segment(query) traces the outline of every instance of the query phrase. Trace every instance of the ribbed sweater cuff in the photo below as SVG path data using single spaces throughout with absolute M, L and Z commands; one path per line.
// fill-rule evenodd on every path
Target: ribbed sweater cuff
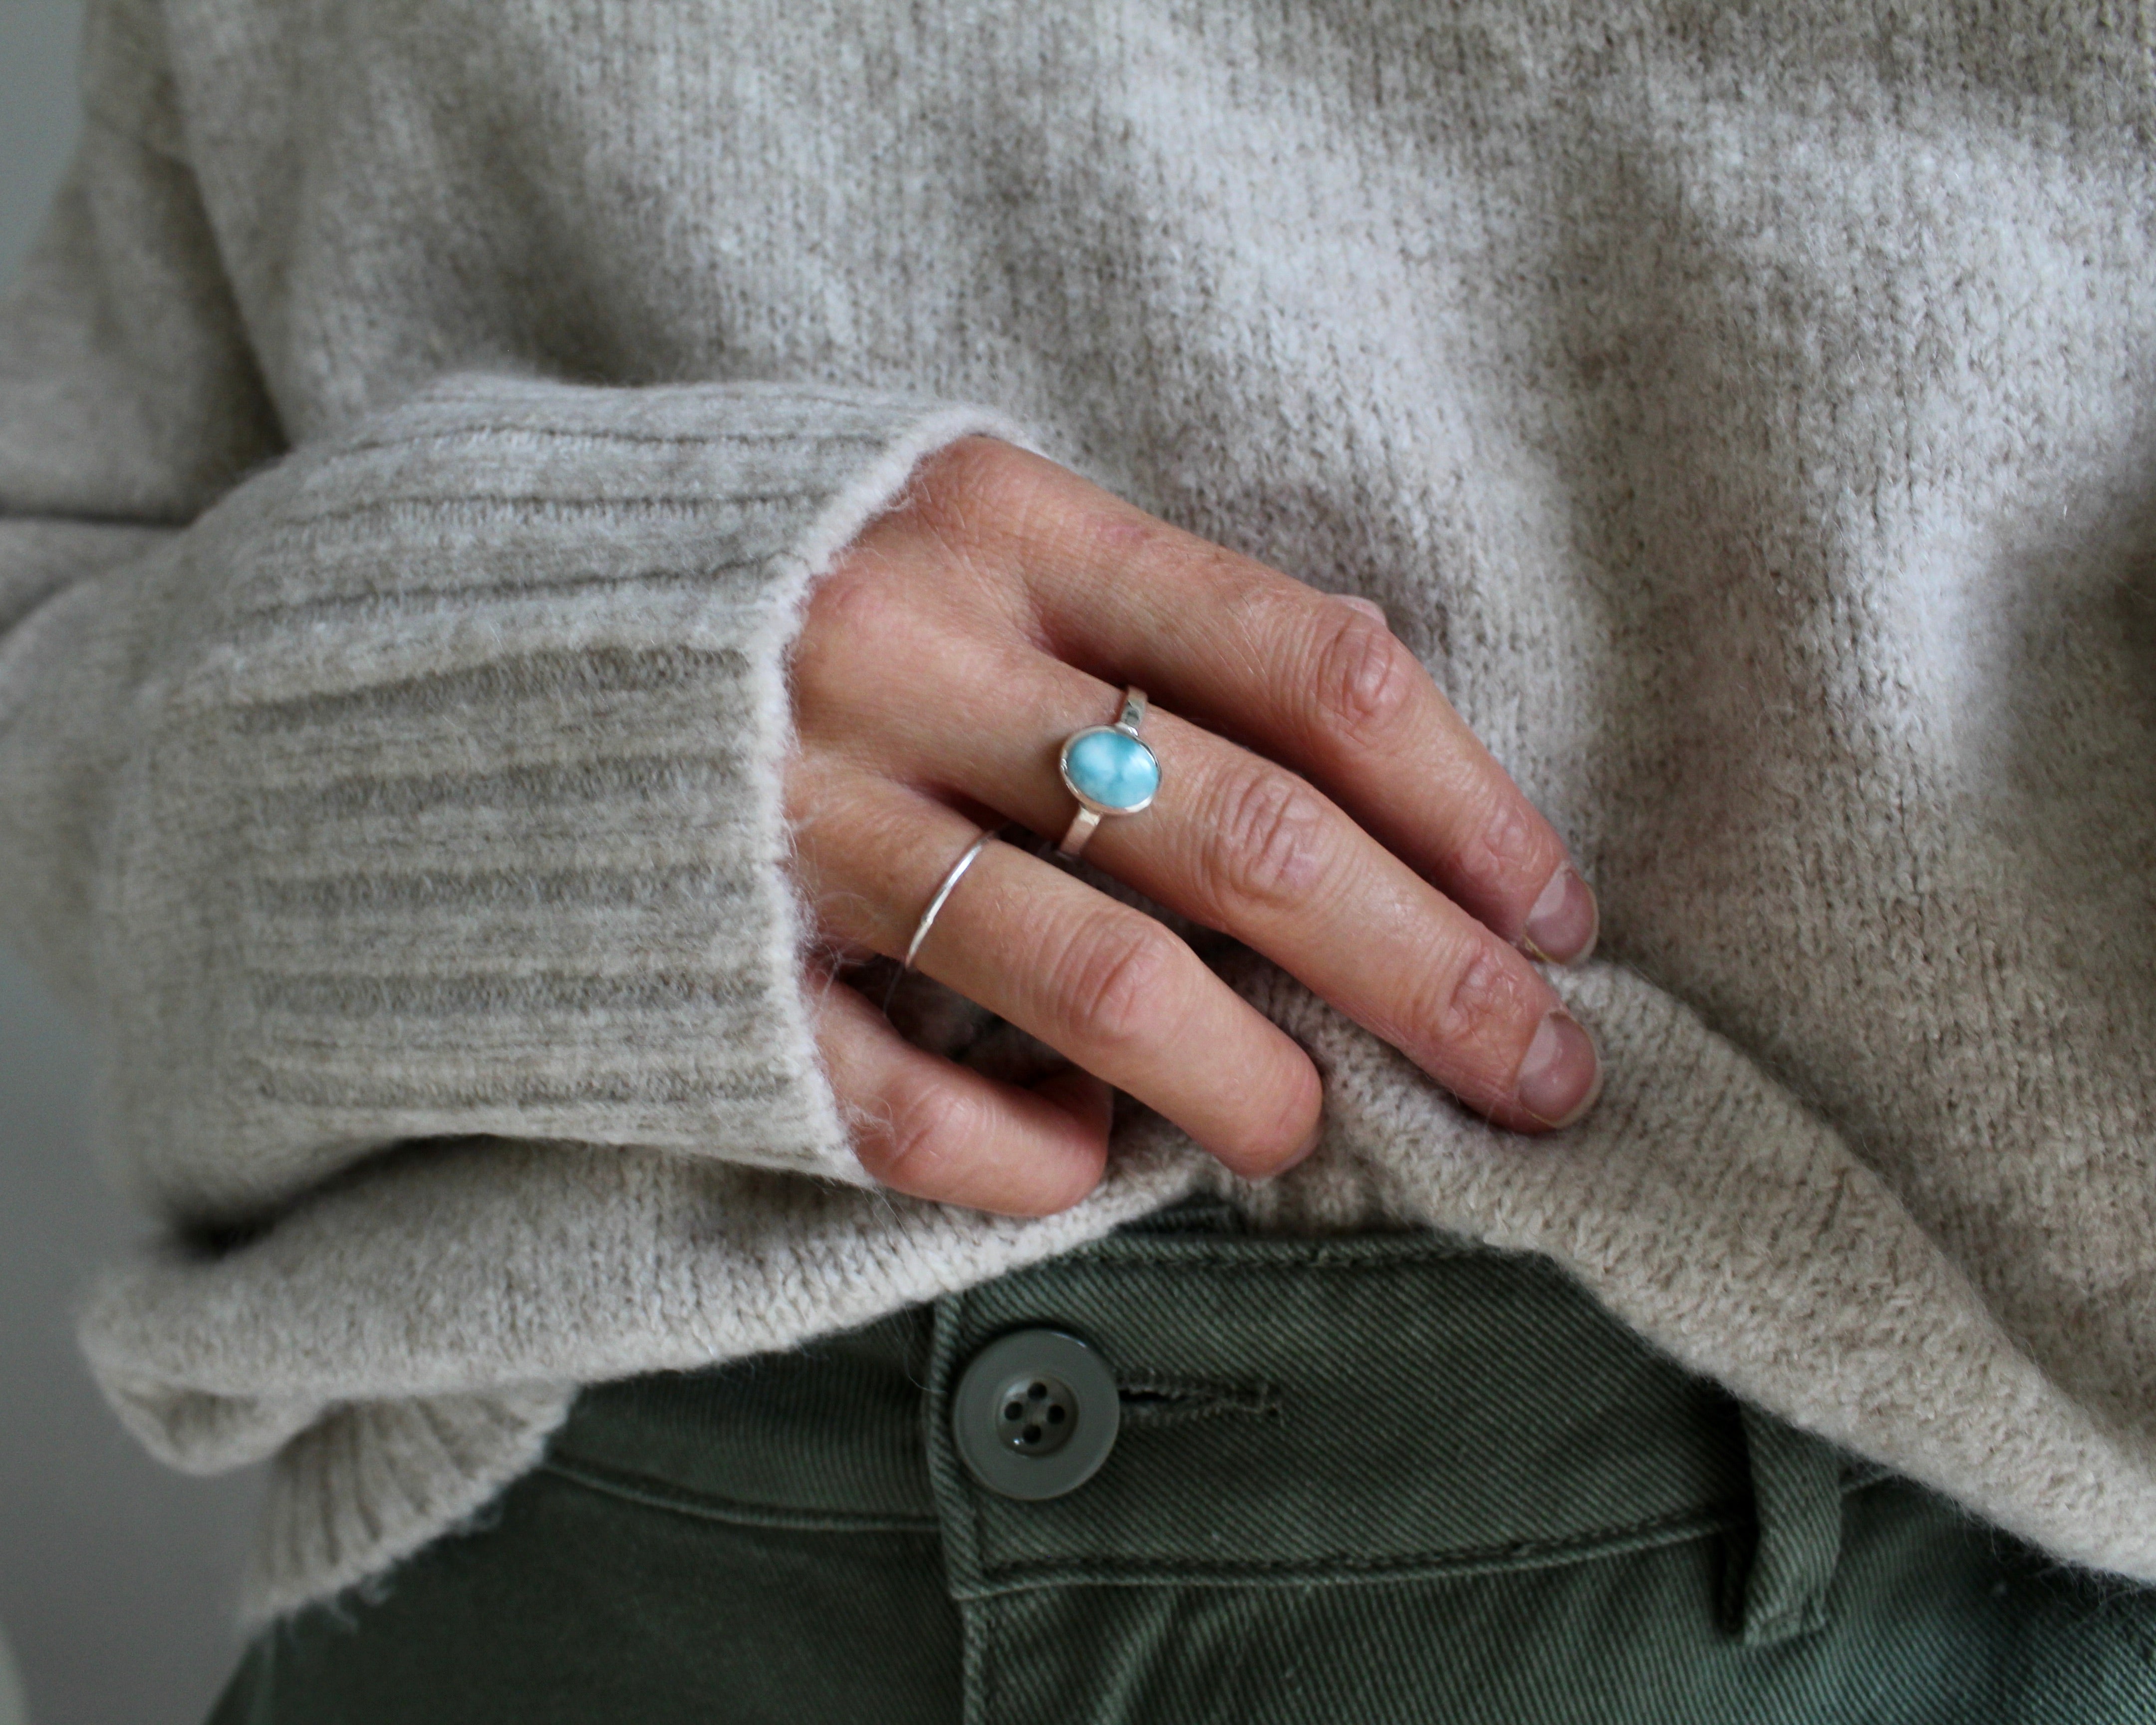
M 608 389 L 469 377 L 443 387 L 250 485 L 184 536 L 175 590 L 198 595 L 175 673 L 143 693 L 130 777 L 117 795 L 101 993 L 116 1004 L 116 1137 L 136 1182 L 167 1211 L 229 1216 L 272 1204 L 370 1149 L 401 1140 L 485 1133 L 668 1147 L 751 1164 L 861 1178 L 816 1059 L 800 979 L 802 923 L 788 884 L 781 770 L 790 738 L 784 661 L 812 579 L 899 490 L 923 454 L 969 431 L 1009 434 L 991 414 L 837 391 L 769 386 Z

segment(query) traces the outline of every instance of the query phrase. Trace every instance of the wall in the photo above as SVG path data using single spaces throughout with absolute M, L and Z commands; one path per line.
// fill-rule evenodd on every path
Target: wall
M 87 1065 L 80 1040 L 18 962 L 0 952 L 0 1609 L 35 1725 L 198 1725 L 237 1654 L 231 1626 L 236 1579 L 251 1520 L 254 1481 L 191 1481 L 162 1471 L 136 1448 L 100 1402 L 74 1348 L 68 1309 L 96 1264 L 119 1251 L 140 1229 L 97 1185 L 83 1135 Z M 77 118 L 73 78 L 80 0 L 0 0 L 0 282 L 13 282 L 73 140 Z

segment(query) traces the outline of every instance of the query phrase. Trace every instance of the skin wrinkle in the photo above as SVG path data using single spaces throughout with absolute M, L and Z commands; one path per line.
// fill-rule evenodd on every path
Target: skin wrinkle
M 1319 697 L 1314 720 L 1317 735 L 1326 739 L 1339 737 L 1372 751 L 1386 752 L 1409 709 L 1422 673 L 1388 629 L 1359 611 L 1352 611 L 1321 644 L 1317 667 L 1308 683 Z
M 1488 809 L 1466 824 L 1475 841 L 1452 859 L 1454 870 L 1483 886 L 1494 897 L 1519 899 L 1519 885 L 1542 859 L 1546 849 L 1543 833 L 1517 802 L 1496 798 Z M 1519 916 L 1522 925 L 1545 883 L 1537 883 Z M 1510 938 L 1518 937 L 1518 927 L 1499 929 Z
M 1327 854 L 1328 810 L 1317 793 L 1293 774 L 1255 762 L 1225 777 L 1215 794 L 1220 814 L 1208 824 L 1212 838 L 1204 869 L 1204 896 L 1219 909 L 1211 921 L 1224 929 L 1241 920 L 1229 907 L 1251 904 L 1275 915 L 1291 914 L 1322 891 L 1335 867 Z

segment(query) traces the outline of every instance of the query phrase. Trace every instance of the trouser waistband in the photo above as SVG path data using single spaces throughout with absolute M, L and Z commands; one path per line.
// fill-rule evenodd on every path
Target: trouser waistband
M 1225 1209 L 1188 1205 L 1077 1251 L 788 1354 L 601 1387 L 580 1398 L 549 1465 L 661 1501 L 772 1525 L 920 1527 L 940 1532 L 953 1596 L 975 1599 L 1070 1584 L 1306 1585 L 1522 1569 L 1711 1536 L 1727 1540 L 1726 1622 L 1750 1643 L 1778 1640 L 1818 1624 L 1840 1544 L 1841 1492 L 1871 1476 L 1829 1448 L 1748 1409 L 1645 1347 L 1549 1264 L 1423 1233 L 1315 1240 L 1240 1236 Z M 952 1390 L 971 1359 L 999 1337 L 1045 1329 L 1081 1337 L 1113 1373 L 1119 1429 L 1099 1470 L 1067 1496 L 1024 1502 L 984 1487 L 961 1462 L 952 1434 Z

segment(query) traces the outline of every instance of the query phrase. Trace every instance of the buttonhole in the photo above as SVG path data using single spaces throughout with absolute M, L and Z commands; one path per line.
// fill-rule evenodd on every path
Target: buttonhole
M 1275 1420 L 1282 1416 L 1281 1396 L 1276 1385 L 1261 1380 L 1235 1383 L 1176 1378 L 1156 1374 L 1132 1374 L 1118 1378 L 1121 1417 L 1127 1425 L 1142 1426 L 1172 1425 L 1218 1417 L 1241 1417 Z

